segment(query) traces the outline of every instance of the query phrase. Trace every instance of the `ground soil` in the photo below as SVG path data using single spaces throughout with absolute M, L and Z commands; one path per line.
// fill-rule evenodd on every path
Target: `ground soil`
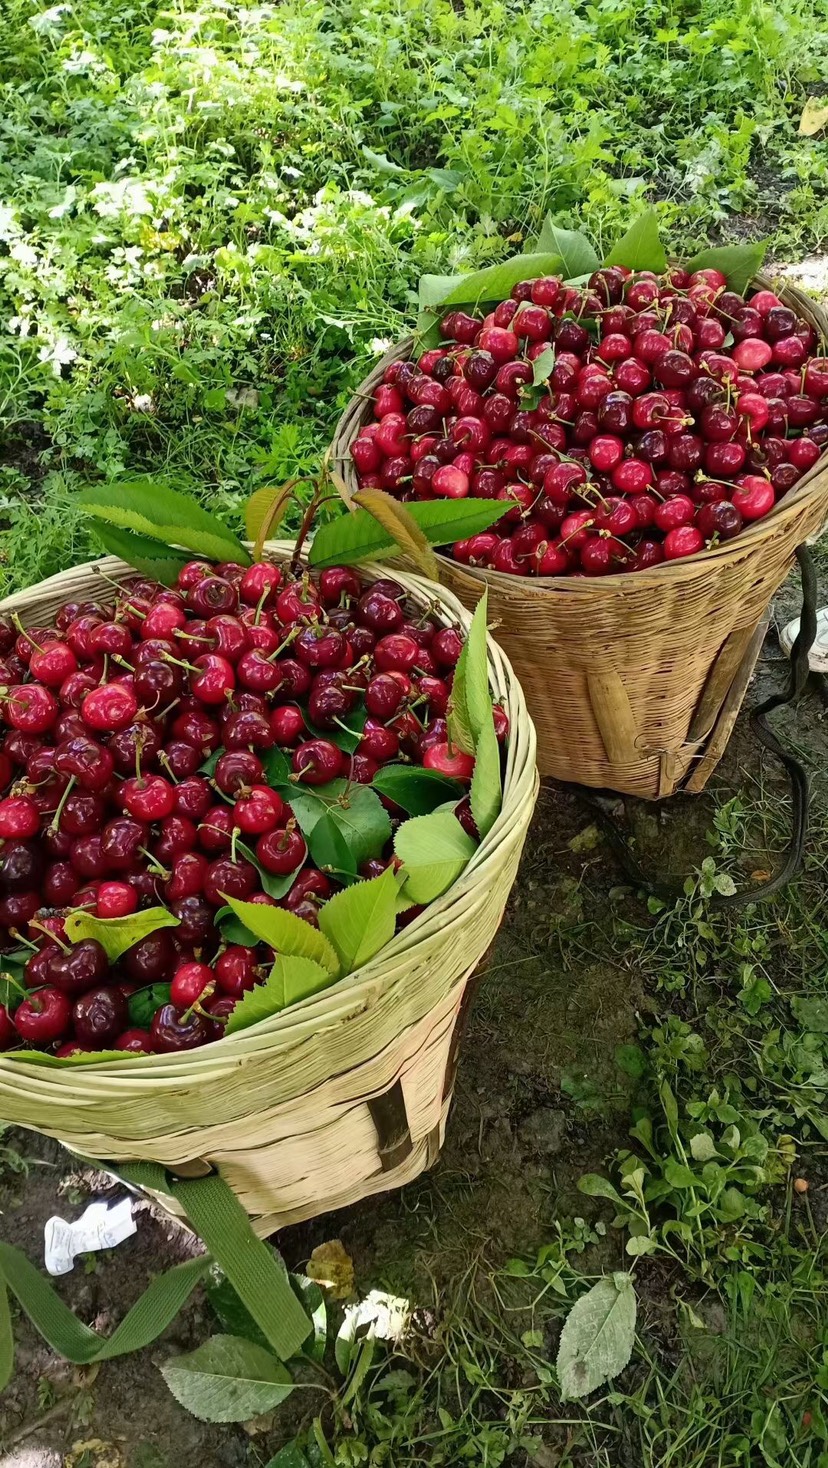
M 627 922 L 644 924 L 647 915 L 608 848 L 595 831 L 593 813 L 576 792 L 547 783 L 541 795 L 519 877 L 467 1033 L 443 1155 L 434 1170 L 404 1190 L 283 1232 L 278 1242 L 290 1264 L 299 1267 L 318 1243 L 338 1237 L 354 1259 L 358 1289 L 388 1288 L 427 1310 L 439 1305 L 477 1254 L 500 1262 L 550 1239 L 555 1217 L 584 1210 L 576 1179 L 625 1138 L 631 1082 L 615 1062 L 617 1047 L 635 1039 L 639 1015 L 651 1005 L 631 945 L 607 941 L 620 900 Z M 97 1374 L 66 1368 L 22 1319 L 16 1319 L 17 1371 L 0 1404 L 0 1465 L 11 1468 L 201 1468 L 265 1463 L 285 1437 L 285 1421 L 256 1437 L 239 1428 L 202 1425 L 176 1404 L 159 1374 L 160 1361 L 200 1344 L 214 1327 L 207 1300 L 197 1294 L 161 1340 L 143 1353 L 104 1365 Z M 80 1318 L 108 1332 L 153 1275 L 184 1256 L 192 1244 L 174 1225 L 144 1210 L 135 1236 L 108 1255 L 97 1255 L 89 1273 L 81 1262 L 58 1286 Z M 18 1131 L 2 1138 L 25 1161 L 26 1173 L 2 1170 L 0 1233 L 41 1265 L 43 1225 L 52 1212 L 75 1218 L 89 1199 L 89 1180 L 57 1145 Z M 713 801 L 707 795 L 650 806 L 628 800 L 625 813 L 643 863 L 682 875 L 703 860 Z M 757 770 L 760 756 L 743 714 L 713 787 L 721 797 L 736 793 L 746 773 Z M 789 738 L 823 759 L 827 751 L 825 706 L 816 695 L 782 721 Z M 771 633 L 747 705 L 779 686 L 787 667 Z M 777 622 L 799 610 L 795 579 L 777 601 Z M 647 1317 L 658 1329 L 657 1288 L 646 1305 Z

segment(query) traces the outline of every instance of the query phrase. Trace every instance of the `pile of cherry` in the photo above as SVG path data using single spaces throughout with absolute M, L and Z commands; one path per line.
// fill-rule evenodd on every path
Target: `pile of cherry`
M 726 278 L 716 269 L 671 270 L 663 277 L 615 266 L 597 270 L 582 289 L 550 276 L 522 282 L 483 320 L 462 310 L 450 311 L 441 322 L 443 344 L 412 361 L 390 363 L 373 397 L 374 420 L 361 428 L 350 449 L 361 487 L 380 488 L 403 500 L 474 497 L 515 502 L 490 529 L 453 545 L 457 561 L 516 575 L 591 575 L 635 571 L 694 554 L 737 536 L 745 525 L 766 515 L 828 445 L 828 359 L 816 356 L 817 334 L 770 290 L 758 290 L 747 299 L 727 288 Z M 543 356 L 536 384 L 534 363 Z
M 217 566 L 192 561 L 181 570 L 175 590 L 138 580 L 116 589 L 111 604 L 67 603 L 52 626 L 27 629 L 0 619 L 0 896 L 0 950 L 28 949 L 21 1003 L 0 1006 L 0 1050 L 24 1043 L 63 1055 L 102 1049 L 149 1053 L 192 1048 L 218 1038 L 237 1000 L 270 972 L 272 951 L 223 941 L 214 918 L 228 897 L 282 906 L 316 926 L 319 906 L 334 892 L 333 878 L 313 865 L 290 807 L 267 782 L 264 760 L 275 747 L 289 760 L 297 786 L 321 786 L 337 778 L 369 784 L 383 763 L 402 759 L 468 781 L 474 761 L 447 744 L 446 709 L 462 636 L 407 605 L 402 587 L 387 579 L 364 587 L 353 570 L 337 567 L 294 581 L 270 564 Z M 64 924 L 69 910 L 81 908 L 107 920 L 161 904 L 179 920 L 140 939 L 113 966 L 95 938 L 68 945 Z M 129 995 L 172 980 L 146 1029 L 129 1024 Z M 330 737 L 348 715 L 363 720 L 356 752 L 347 753 Z M 295 879 L 279 903 L 262 889 L 261 871 Z M 377 876 L 394 857 L 390 846 L 362 868 L 362 876 Z M 235 850 L 239 840 L 255 853 L 256 865 Z M 457 814 L 474 833 L 466 799 Z M 392 820 L 404 813 L 386 801 Z

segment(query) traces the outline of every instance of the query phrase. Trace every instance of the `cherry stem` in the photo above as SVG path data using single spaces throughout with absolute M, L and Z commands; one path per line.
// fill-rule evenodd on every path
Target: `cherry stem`
M 169 880 L 172 874 L 169 870 L 165 868 L 153 854 L 147 848 L 139 847 L 140 853 L 145 856 L 149 864 L 149 868 L 152 874 L 158 876 L 162 876 L 165 880 Z
M 61 796 L 51 822 L 48 828 L 48 834 L 53 835 L 57 834 L 61 816 L 69 795 L 76 783 L 76 776 L 71 776 L 64 791 Z
M 43 647 L 37 643 L 24 627 L 20 619 L 19 614 L 13 613 L 11 619 L 14 625 L 22 636 L 30 643 L 33 648 L 40 652 L 44 651 Z
M 71 945 L 62 941 L 53 931 L 35 919 L 31 919 L 30 926 L 40 930 L 66 954 L 71 953 Z M 34 949 L 38 946 L 34 944 L 30 944 Z

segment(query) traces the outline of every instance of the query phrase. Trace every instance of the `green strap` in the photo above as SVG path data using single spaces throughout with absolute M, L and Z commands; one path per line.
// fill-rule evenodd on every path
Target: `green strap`
M 262 1242 L 253 1231 L 247 1214 L 232 1191 L 217 1174 L 194 1180 L 174 1179 L 156 1164 L 138 1163 L 119 1168 L 121 1175 L 134 1185 L 167 1193 L 175 1199 L 261 1330 L 279 1359 L 285 1361 L 297 1353 L 312 1328 L 311 1321 L 292 1290 L 286 1268 L 280 1256 Z
M 155 1164 L 135 1164 L 117 1169 L 128 1182 L 174 1196 L 207 1246 L 209 1254 L 178 1265 L 153 1280 L 110 1337 L 103 1337 L 77 1319 L 46 1278 L 19 1249 L 0 1241 L 0 1391 L 7 1385 L 12 1373 L 14 1350 L 7 1290 L 11 1290 L 37 1330 L 57 1353 L 76 1364 L 88 1364 L 139 1350 L 152 1343 L 173 1320 L 215 1259 L 281 1361 L 296 1353 L 311 1329 L 311 1323 L 293 1292 L 283 1261 L 257 1238 L 240 1203 L 218 1175 L 180 1183 Z

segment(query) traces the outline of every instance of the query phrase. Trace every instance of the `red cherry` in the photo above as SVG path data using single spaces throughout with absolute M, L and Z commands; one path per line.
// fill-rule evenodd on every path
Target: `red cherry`
M 622 440 L 614 435 L 596 435 L 589 444 L 588 451 L 590 460 L 594 467 L 601 472 L 608 473 L 623 459 L 624 445 Z
M 473 756 L 465 753 L 446 742 L 432 745 L 425 753 L 422 767 L 464 782 L 471 779 L 475 763 Z
M 704 538 L 700 530 L 694 525 L 684 524 L 668 531 L 663 541 L 663 551 L 665 559 L 670 560 L 682 558 L 696 554 L 704 548 Z
M 264 868 L 275 875 L 288 875 L 299 867 L 307 856 L 307 846 L 301 833 L 292 822 L 286 828 L 268 832 L 259 839 L 256 846 L 256 857 Z
M 101 883 L 97 893 L 97 916 L 103 919 L 120 918 L 131 914 L 137 910 L 138 900 L 135 890 L 128 883 L 112 881 Z
M 193 694 L 203 703 L 209 705 L 216 705 L 225 703 L 235 687 L 236 679 L 232 664 L 218 654 L 205 654 L 195 659 L 195 671 L 191 676 L 190 686 Z
M 257 978 L 255 949 L 240 945 L 234 945 L 227 948 L 215 962 L 215 978 L 221 990 L 236 999 L 254 987 Z
M 82 716 L 85 724 L 97 732 L 114 732 L 124 728 L 134 720 L 138 707 L 137 700 L 132 690 L 122 683 L 114 682 L 101 686 L 86 696 L 81 707 Z
M 52 987 L 45 987 L 40 989 L 28 999 L 24 999 L 15 1011 L 13 1018 L 15 1028 L 22 1039 L 36 1046 L 48 1045 L 62 1037 L 69 1027 L 71 1016 L 71 1001 L 67 995 Z
M 149 775 L 126 780 L 122 786 L 120 793 L 123 806 L 127 813 L 137 820 L 148 823 L 161 821 L 172 814 L 175 808 L 175 787 L 160 775 Z
M 122 1032 L 115 1041 L 112 1048 L 126 1053 L 141 1054 L 152 1054 L 152 1044 L 150 1031 L 137 1027 L 133 1027 Z
M 480 331 L 476 340 L 476 345 L 482 350 L 489 352 L 498 364 L 504 363 L 516 357 L 519 349 L 519 341 L 517 336 L 513 331 L 506 328 L 490 327 Z
M 689 496 L 678 495 L 658 505 L 654 514 L 654 522 L 658 529 L 667 532 L 683 526 L 692 524 L 695 516 L 695 505 Z
M 47 732 L 54 725 L 59 713 L 58 701 L 50 690 L 38 683 L 12 687 L 4 706 L 6 720 L 13 729 L 36 735 Z
M 274 829 L 282 819 L 285 810 L 284 803 L 276 791 L 264 785 L 254 785 L 248 794 L 236 801 L 233 810 L 234 822 L 244 834 L 258 835 Z
M 171 982 L 170 991 L 170 1002 L 179 1010 L 189 1009 L 198 1000 L 208 987 L 215 984 L 213 970 L 206 964 L 194 961 L 182 964 L 176 970 Z
M 59 688 L 67 678 L 78 670 L 78 662 L 76 656 L 68 645 L 60 641 L 54 641 L 32 652 L 29 664 L 31 675 L 41 683 L 52 688 Z
M 761 519 L 773 508 L 775 501 L 774 487 L 766 478 L 754 475 L 743 475 L 732 493 L 732 503 L 747 522 Z
M 26 840 L 36 835 L 40 825 L 40 816 L 34 801 L 28 796 L 8 796 L 0 801 L 0 837 L 7 839 Z
M 292 768 L 304 783 L 312 785 L 325 784 L 341 775 L 344 770 L 344 757 L 338 747 L 326 740 L 314 739 L 300 745 L 294 752 L 292 758 Z

